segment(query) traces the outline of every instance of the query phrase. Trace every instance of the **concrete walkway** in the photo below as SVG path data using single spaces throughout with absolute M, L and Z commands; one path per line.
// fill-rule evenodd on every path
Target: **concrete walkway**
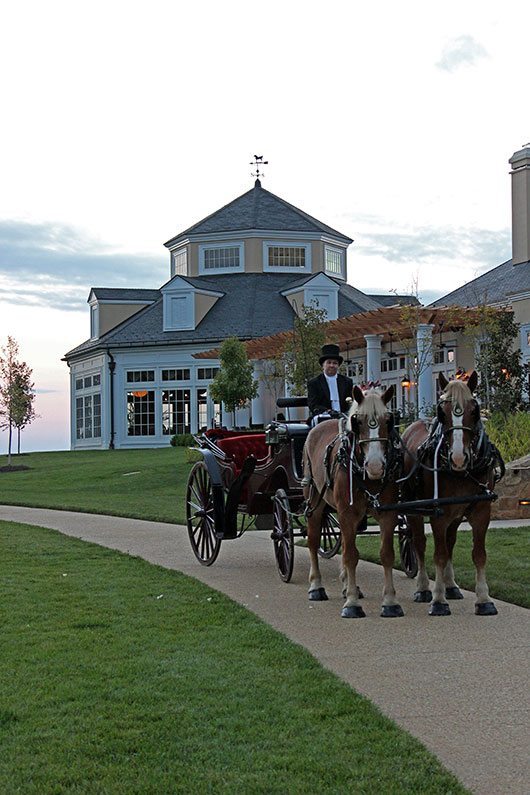
M 473 593 L 465 592 L 465 600 L 451 603 L 452 616 L 445 618 L 428 617 L 428 605 L 412 603 L 413 582 L 397 571 L 395 579 L 398 596 L 407 615 L 402 619 L 379 618 L 382 571 L 377 565 L 361 562 L 359 581 L 365 594 L 365 620 L 340 619 L 339 560 L 322 561 L 323 578 L 331 600 L 321 603 L 309 603 L 307 596 L 308 553 L 297 547 L 292 583 L 284 585 L 277 575 L 269 533 L 252 531 L 240 539 L 224 542 L 217 562 L 210 568 L 201 567 L 194 557 L 184 528 L 175 525 L 85 514 L 0 505 L 0 519 L 38 525 L 137 556 L 193 577 L 238 601 L 295 642 L 305 647 L 326 667 L 372 701 L 386 714 L 430 749 L 471 791 L 484 795 L 528 795 L 530 791 L 530 667 L 528 650 L 530 638 L 530 611 L 496 600 L 498 617 L 475 617 Z M 357 737 L 362 743 L 362 726 Z

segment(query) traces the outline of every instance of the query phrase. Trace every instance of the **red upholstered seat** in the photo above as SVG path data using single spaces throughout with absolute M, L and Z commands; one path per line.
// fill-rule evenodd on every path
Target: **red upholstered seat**
M 229 437 L 216 441 L 217 446 L 224 451 L 227 455 L 232 457 L 237 470 L 239 471 L 242 467 L 243 463 L 248 456 L 253 455 L 257 459 L 264 459 L 268 454 L 268 447 L 265 442 L 265 433 L 261 434 L 252 434 Z

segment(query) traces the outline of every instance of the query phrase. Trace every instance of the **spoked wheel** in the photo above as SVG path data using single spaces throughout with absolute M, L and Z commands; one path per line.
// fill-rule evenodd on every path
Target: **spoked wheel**
M 410 529 L 405 516 L 399 515 L 398 537 L 401 565 L 403 570 L 407 576 L 412 579 L 418 574 L 418 566 L 416 554 L 413 543 Z
M 294 561 L 294 538 L 292 522 L 289 507 L 289 502 L 286 494 L 283 489 L 278 489 L 274 497 L 274 507 L 273 511 L 274 525 L 272 536 L 274 550 L 278 571 L 281 578 L 284 582 L 289 582 L 292 576 Z
M 189 475 L 186 494 L 186 516 L 189 539 L 194 553 L 196 557 L 203 566 L 211 566 L 215 561 L 219 553 L 221 543 L 221 539 L 217 537 L 215 531 L 214 500 L 211 480 L 205 464 L 201 461 L 194 465 Z
M 325 510 L 322 517 L 320 545 L 318 551 L 319 556 L 327 559 L 331 558 L 337 554 L 341 545 L 341 536 L 339 523 L 335 515 L 327 510 Z

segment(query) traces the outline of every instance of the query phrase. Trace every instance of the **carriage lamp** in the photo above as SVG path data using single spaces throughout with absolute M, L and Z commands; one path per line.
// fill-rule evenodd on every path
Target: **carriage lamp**
M 524 498 L 519 500 L 519 506 L 530 506 L 530 497 L 526 498 Z
M 409 388 L 411 386 L 411 382 L 408 376 L 409 375 L 404 375 L 401 380 L 401 386 L 405 388 Z

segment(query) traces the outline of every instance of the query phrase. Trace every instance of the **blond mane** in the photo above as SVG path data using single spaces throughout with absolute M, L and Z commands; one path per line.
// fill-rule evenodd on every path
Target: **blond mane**
M 378 420 L 385 417 L 388 410 L 382 399 L 380 392 L 373 388 L 364 393 L 364 400 L 359 404 L 354 400 L 348 414 L 348 419 L 353 416 L 360 417 L 358 416 L 374 417 Z
M 473 396 L 467 384 L 461 380 L 452 380 L 447 385 L 443 393 L 440 398 L 441 401 L 450 401 L 457 404 L 460 408 L 464 409 L 466 404 Z

